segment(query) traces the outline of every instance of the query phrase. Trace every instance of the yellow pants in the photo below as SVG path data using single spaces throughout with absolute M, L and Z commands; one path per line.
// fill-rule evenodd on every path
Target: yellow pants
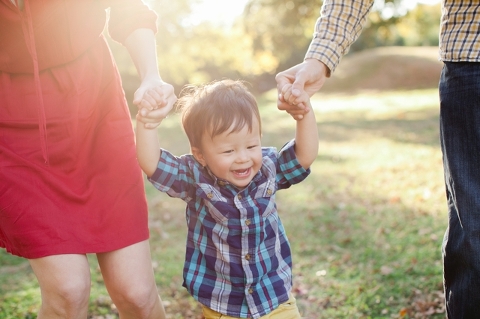
M 291 295 L 289 299 L 286 303 L 281 304 L 274 310 L 270 313 L 266 315 L 259 318 L 260 319 L 300 319 L 301 317 L 298 309 L 296 303 L 296 299 Z M 205 319 L 241 319 L 239 318 L 233 317 L 221 314 L 207 307 L 203 306 L 202 309 Z

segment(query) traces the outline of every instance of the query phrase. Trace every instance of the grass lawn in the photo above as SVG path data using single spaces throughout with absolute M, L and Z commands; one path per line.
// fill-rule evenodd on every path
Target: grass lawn
M 341 318 L 444 318 L 442 287 L 441 242 L 447 220 L 440 149 L 438 139 L 438 94 L 436 88 L 416 91 L 368 92 L 351 95 L 316 95 L 313 100 L 320 134 L 320 150 L 310 176 L 305 182 L 277 194 L 279 212 L 292 245 L 294 265 L 294 293 L 303 317 L 310 319 Z M 149 200 L 152 254 L 158 287 L 170 318 L 201 318 L 200 310 L 182 286 L 182 269 L 186 234 L 183 201 L 169 198 L 146 185 Z M 27 262 L 0 251 L 0 318 L 35 318 L 40 304 L 39 288 Z M 274 92 L 270 92 L 259 98 L 263 120 L 263 144 L 280 147 L 294 135 L 294 122 L 287 114 L 277 111 Z M 118 318 L 102 282 L 95 256 L 90 256 L 92 276 L 92 290 L 89 318 Z M 159 130 L 163 146 L 177 154 L 188 152 L 188 143 L 180 128 L 178 116 L 169 116 Z

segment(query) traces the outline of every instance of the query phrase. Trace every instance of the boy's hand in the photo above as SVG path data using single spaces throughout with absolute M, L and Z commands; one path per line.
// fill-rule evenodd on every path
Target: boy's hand
M 166 106 L 162 108 L 153 110 L 149 110 L 146 108 L 141 108 L 137 113 L 136 117 L 137 123 L 143 123 L 145 128 L 152 129 L 154 129 L 160 125 L 164 118 L 166 118 L 171 108 L 169 110 Z
M 133 102 L 139 109 L 136 117 L 138 121 L 144 123 L 146 128 L 156 128 L 172 109 L 177 99 L 172 85 L 162 81 L 159 77 L 149 79 L 145 79 L 135 93 Z
M 310 97 L 307 92 L 304 91 L 298 92 L 292 84 L 286 84 L 278 91 L 282 92 L 278 96 L 285 101 L 292 101 L 293 107 L 288 110 L 286 111 L 296 120 L 302 120 L 304 115 L 309 112 L 311 107 L 310 102 Z M 296 110 L 294 107 L 297 107 Z

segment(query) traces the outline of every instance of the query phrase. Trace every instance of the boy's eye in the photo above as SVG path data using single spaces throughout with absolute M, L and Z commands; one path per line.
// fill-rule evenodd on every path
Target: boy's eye
M 227 150 L 222 153 L 228 154 L 233 152 L 233 150 Z
M 259 145 L 252 145 L 247 147 L 249 148 L 247 149 L 252 149 L 257 147 Z

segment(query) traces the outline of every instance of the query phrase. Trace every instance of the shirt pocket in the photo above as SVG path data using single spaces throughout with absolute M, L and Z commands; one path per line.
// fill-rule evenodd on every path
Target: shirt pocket
M 273 180 L 268 180 L 258 186 L 253 195 L 253 202 L 256 207 L 256 212 L 258 213 L 259 217 L 264 219 L 269 218 L 269 216 L 277 211 L 276 208 L 275 198 L 276 188 L 276 184 Z
M 221 194 L 219 190 L 212 186 L 208 184 L 198 184 L 198 188 L 196 192 L 196 196 L 201 199 L 203 203 L 207 209 L 208 213 L 215 221 L 215 222 L 223 225 L 228 227 L 228 222 L 229 218 L 232 218 L 234 214 L 230 211 L 234 210 L 234 203 Z
M 197 197 L 201 197 L 201 205 L 205 205 L 204 209 L 200 209 L 200 213 L 199 217 L 202 227 L 217 247 L 228 247 L 228 255 L 231 260 L 236 260 L 240 258 L 242 249 L 242 227 L 240 217 L 240 212 L 235 207 L 233 200 L 222 195 L 219 190 L 207 184 L 197 190 Z

